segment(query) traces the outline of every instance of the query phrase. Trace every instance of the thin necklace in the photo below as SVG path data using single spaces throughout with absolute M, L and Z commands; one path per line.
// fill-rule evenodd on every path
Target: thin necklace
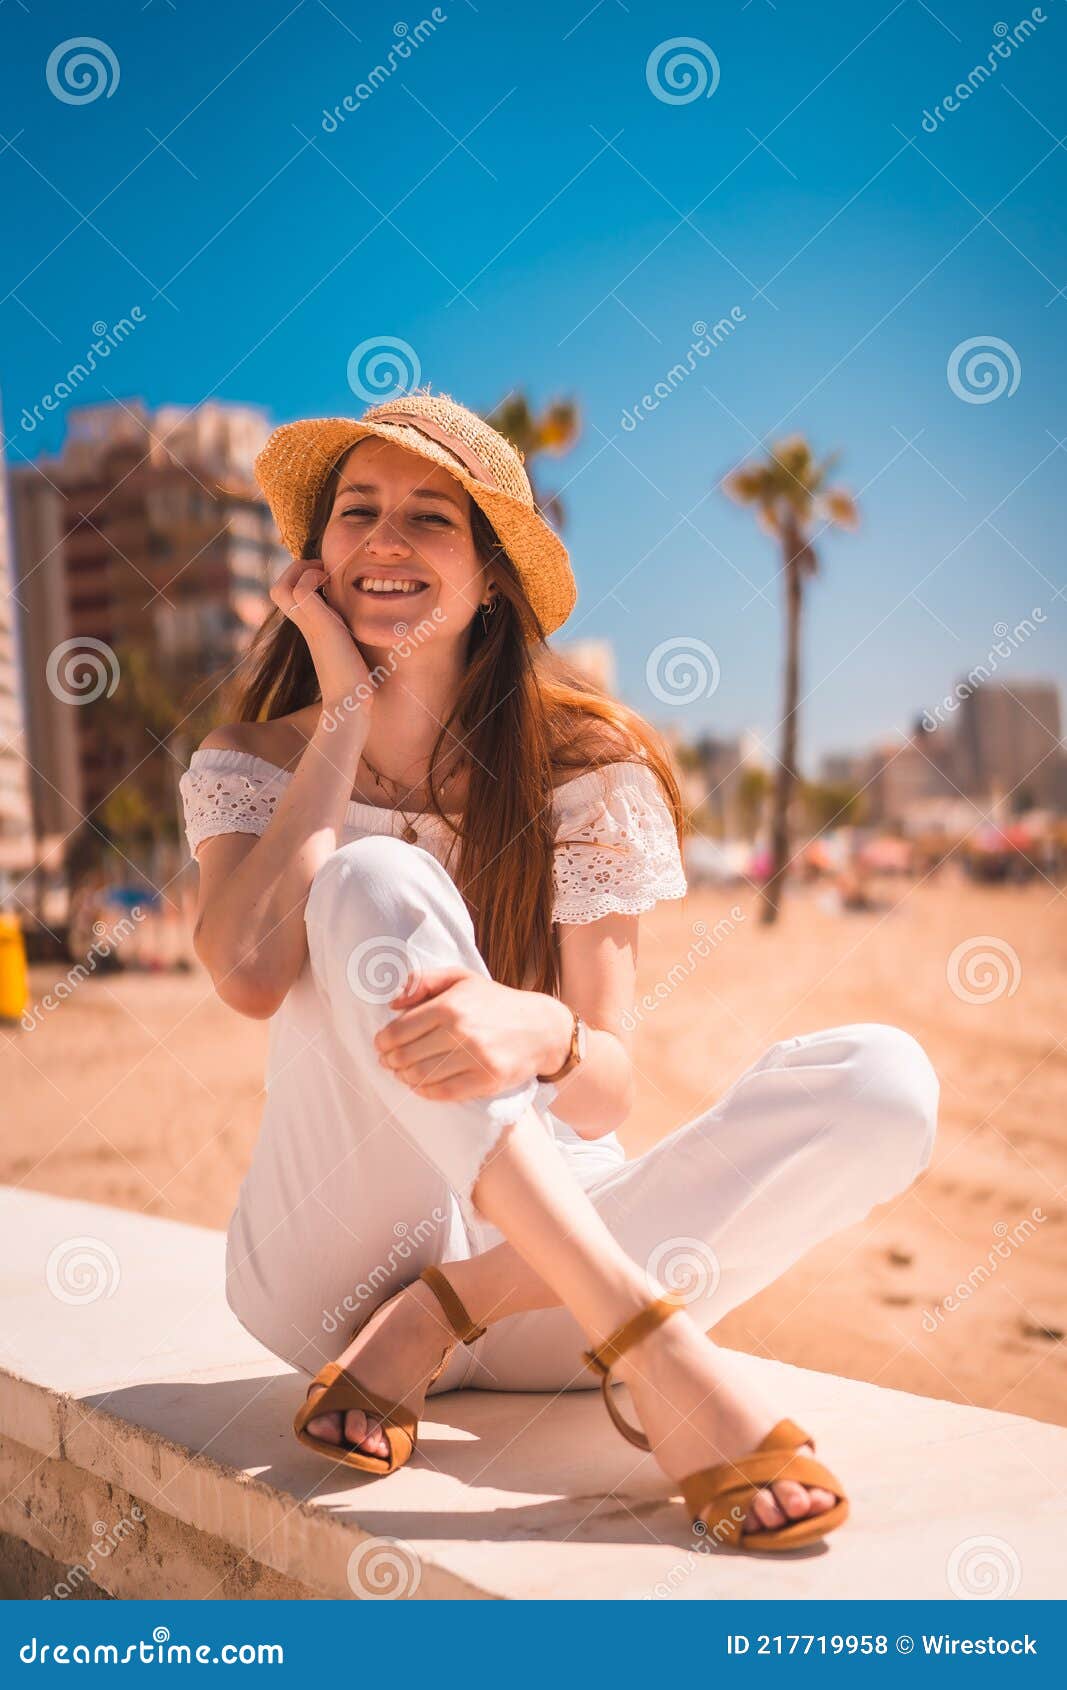
M 402 830 L 401 836 L 406 842 L 418 843 L 418 834 L 403 805 L 394 796 L 392 800 L 393 805 L 403 818 L 405 824 Z M 384 791 L 384 782 L 395 789 L 399 783 L 392 781 L 390 777 L 384 776 L 363 753 L 362 760 L 374 778 L 377 786 Z M 439 783 L 442 787 L 448 784 L 459 771 L 458 763 Z M 417 782 L 404 793 L 405 802 L 422 782 Z

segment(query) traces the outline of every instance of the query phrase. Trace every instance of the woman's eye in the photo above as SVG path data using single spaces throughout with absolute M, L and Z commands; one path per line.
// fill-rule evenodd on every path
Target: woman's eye
M 451 526 L 449 519 L 442 514 L 430 512 L 419 515 L 413 520 L 425 522 L 439 523 L 447 527 Z M 374 511 L 369 507 L 347 507 L 340 513 L 343 517 L 356 516 L 374 516 Z

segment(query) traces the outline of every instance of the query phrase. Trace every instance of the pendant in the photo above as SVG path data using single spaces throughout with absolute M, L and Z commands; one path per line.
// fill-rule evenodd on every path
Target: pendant
M 403 829 L 401 837 L 406 841 L 412 843 L 417 843 L 418 837 L 416 830 L 409 822 Z

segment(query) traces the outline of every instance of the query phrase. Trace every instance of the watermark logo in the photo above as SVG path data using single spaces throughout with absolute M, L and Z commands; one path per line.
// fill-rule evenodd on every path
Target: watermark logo
M 60 702 L 79 705 L 91 703 L 103 696 L 112 697 L 119 683 L 120 667 L 117 655 L 103 640 L 90 636 L 75 636 L 62 642 L 51 651 L 46 664 L 46 681 L 50 691 Z
M 420 1558 L 411 1544 L 403 1539 L 387 1536 L 370 1538 L 351 1552 L 347 1567 L 348 1584 L 359 1599 L 386 1600 L 412 1598 L 419 1587 L 422 1569 Z
M 393 631 L 399 643 L 391 649 L 385 660 L 376 664 L 374 669 L 369 671 L 368 680 L 360 683 L 336 705 L 322 713 L 320 720 L 324 731 L 331 734 L 342 725 L 348 715 L 359 709 L 360 705 L 373 697 L 377 688 L 387 676 L 396 672 L 400 664 L 429 637 L 434 629 L 447 621 L 447 614 L 440 605 L 434 607 L 429 616 L 422 617 L 412 630 L 408 623 L 399 620 L 394 626 Z
M 60 1301 L 69 1305 L 83 1305 L 114 1296 L 121 1278 L 120 1264 L 114 1250 L 105 1242 L 95 1237 L 75 1237 L 63 1241 L 53 1248 L 46 1263 L 46 1282 L 51 1293 Z
M 645 1271 L 656 1291 L 661 1286 L 685 1305 L 714 1296 L 721 1278 L 721 1265 L 715 1252 L 705 1240 L 684 1236 L 669 1239 L 656 1246 L 647 1259 Z
M 965 1539 L 952 1550 L 946 1566 L 947 1584 L 955 1597 L 967 1599 L 1006 1599 L 1015 1595 L 1021 1581 L 1022 1572 L 1020 1559 L 1014 1547 L 1002 1538 L 990 1535 Z
M 713 695 L 720 684 L 721 670 L 717 655 L 707 643 L 692 635 L 672 637 L 659 643 L 650 654 L 646 663 L 646 685 L 659 702 L 675 706 L 683 706 Z
M 947 365 L 948 384 L 954 395 L 965 402 L 980 405 L 988 404 L 1004 395 L 1013 396 L 1019 385 L 1022 370 L 1018 356 L 1011 344 L 995 336 L 986 335 L 973 337 L 958 344 L 950 354 Z
M 994 936 L 982 935 L 963 940 L 949 956 L 946 968 L 946 977 L 951 990 L 961 1001 L 971 1004 L 989 1004 L 1005 996 L 1014 997 L 1021 980 L 1021 964 L 1018 954 L 1008 942 Z
M 128 317 L 121 317 L 113 326 L 100 319 L 91 324 L 92 339 L 88 351 L 31 407 L 25 407 L 19 422 L 24 432 L 31 433 L 44 421 L 47 414 L 57 411 L 63 401 L 70 399 L 97 369 L 98 365 L 109 357 L 146 319 L 146 312 L 136 304 L 131 309 Z
M 1011 28 L 1004 21 L 993 25 L 994 42 L 987 54 L 984 62 L 979 61 L 962 80 L 931 109 L 925 109 L 922 116 L 922 129 L 933 135 L 950 115 L 956 112 L 982 85 L 996 74 L 1002 62 L 1011 58 L 1014 52 L 1036 32 L 1036 27 L 1048 20 L 1040 6 L 1035 6 L 1028 16 Z
M 700 1563 L 700 1557 L 711 1553 L 713 1544 L 716 1548 L 724 1542 L 732 1543 L 736 1541 L 737 1528 L 743 1526 L 748 1511 L 737 1503 L 718 1518 L 711 1529 L 702 1518 L 692 1521 L 692 1530 L 696 1545 L 688 1551 L 684 1560 L 675 1564 L 668 1572 L 647 1594 L 646 1600 L 670 1599 Z
M 98 962 L 109 957 L 122 941 L 136 930 L 136 924 L 145 919 L 146 912 L 139 906 L 133 906 L 128 917 L 124 916 L 109 930 L 104 922 L 98 919 L 92 923 L 93 940 L 86 952 L 84 960 L 77 963 L 36 1004 L 25 1010 L 19 1021 L 23 1031 L 32 1031 L 45 1017 L 69 998 L 78 987 L 95 972 Z
M 324 1311 L 321 1325 L 324 1331 L 332 1335 L 348 1324 L 351 1317 L 359 1307 L 388 1285 L 401 1263 L 407 1262 L 448 1218 L 447 1212 L 436 1205 L 429 1217 L 422 1220 L 413 1228 L 405 1221 L 395 1223 L 393 1229 L 394 1241 L 389 1250 L 385 1261 L 376 1265 L 332 1311 Z
M 644 394 L 638 402 L 623 412 L 620 419 L 620 426 L 628 432 L 633 432 L 642 421 L 679 387 L 696 368 L 698 359 L 707 358 L 723 341 L 731 336 L 739 324 L 747 320 L 746 314 L 742 308 L 734 305 L 729 313 L 710 326 L 700 318 L 691 325 L 695 337 L 682 360 L 675 364 L 654 387 L 651 393 Z
M 71 105 L 85 105 L 101 97 L 112 98 L 119 84 L 120 70 L 118 59 L 109 45 L 93 36 L 66 39 L 51 51 L 46 66 L 46 82 L 51 93 L 61 102 Z
M 65 1578 L 57 1583 L 43 1599 L 63 1600 L 78 1593 L 81 1586 L 92 1580 L 99 1562 L 108 1559 L 123 1541 L 134 1535 L 136 1525 L 145 1522 L 146 1515 L 136 1502 L 131 1505 L 129 1516 L 123 1516 L 113 1527 L 100 1520 L 94 1521 L 92 1529 L 94 1539 L 84 1559 L 69 1567 Z
M 346 962 L 346 980 L 354 995 L 364 1003 L 384 1006 L 397 996 L 407 979 L 416 987 L 422 978 L 422 965 L 417 952 L 409 943 L 394 936 L 371 936 L 360 943 L 350 952 Z
M 356 397 L 369 402 L 379 402 L 408 393 L 421 384 L 421 363 L 415 351 L 405 340 L 388 336 L 377 336 L 366 339 L 355 347 L 348 360 L 347 371 L 348 384 Z
M 957 683 L 952 694 L 946 695 L 934 709 L 924 711 L 921 721 L 922 727 L 931 733 L 986 681 L 990 680 L 999 668 L 999 660 L 1005 659 L 1025 643 L 1047 619 L 1043 608 L 1035 607 L 1028 617 L 1023 617 L 1013 628 L 1001 619 L 993 625 L 992 631 L 996 638 L 983 660 L 971 668 L 965 678 Z
M 632 1032 L 642 1021 L 668 999 L 675 990 L 693 976 L 699 963 L 713 953 L 736 929 L 745 919 L 741 906 L 734 904 L 727 915 L 719 918 L 709 933 L 707 922 L 702 917 L 692 923 L 691 930 L 696 939 L 688 946 L 684 957 L 674 963 L 664 976 L 629 1009 L 625 1011 L 621 1023 L 624 1030 Z
M 393 25 L 394 42 L 385 57 L 385 61 L 375 65 L 350 93 L 346 94 L 334 108 L 323 108 L 320 126 L 325 133 L 334 134 L 345 121 L 346 116 L 358 112 L 435 31 L 437 26 L 447 21 L 447 15 L 440 6 L 434 6 L 428 18 L 424 18 L 412 27 L 402 20 Z
M 1013 1226 L 1002 1220 L 996 1222 L 992 1229 L 996 1241 L 986 1254 L 985 1260 L 977 1263 L 960 1282 L 931 1309 L 923 1309 L 922 1326 L 924 1331 L 932 1334 L 939 1330 L 947 1316 L 955 1312 L 977 1293 L 1010 1257 L 1036 1233 L 1038 1227 L 1048 1218 L 1038 1205 L 1027 1216 Z
M 661 42 L 650 54 L 645 67 L 646 82 L 653 95 L 661 102 L 672 105 L 682 105 L 713 96 L 720 82 L 720 64 L 709 44 L 698 38 L 678 37 Z

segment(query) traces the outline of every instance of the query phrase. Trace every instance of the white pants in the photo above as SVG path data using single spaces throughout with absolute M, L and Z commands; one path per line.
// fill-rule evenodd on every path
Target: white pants
M 469 1192 L 486 1154 L 503 1130 L 531 1105 L 623 1249 L 663 1286 L 680 1291 L 704 1331 L 775 1278 L 812 1246 L 908 1186 L 930 1160 L 940 1087 L 930 1061 L 912 1036 L 888 1024 L 851 1024 L 777 1042 L 737 1079 L 720 1101 L 637 1158 L 605 1169 L 555 1138 L 557 1128 L 535 1079 L 490 1099 L 449 1102 L 420 1098 L 379 1061 L 371 1038 L 396 1015 L 388 1006 L 409 966 L 456 962 L 488 976 L 466 905 L 444 867 L 427 851 L 389 836 L 369 836 L 337 849 L 314 876 L 306 907 L 309 962 L 272 1022 L 266 1108 L 251 1167 L 242 1185 L 227 1237 L 227 1297 L 240 1322 L 275 1354 L 311 1374 L 339 1353 L 357 1320 L 428 1265 L 479 1254 L 503 1236 L 473 1209 Z M 506 1317 L 471 1346 L 457 1345 L 433 1391 L 466 1387 L 535 1391 L 598 1387 L 598 1378 L 580 1362 L 586 1340 L 569 1310 L 559 1307 Z

